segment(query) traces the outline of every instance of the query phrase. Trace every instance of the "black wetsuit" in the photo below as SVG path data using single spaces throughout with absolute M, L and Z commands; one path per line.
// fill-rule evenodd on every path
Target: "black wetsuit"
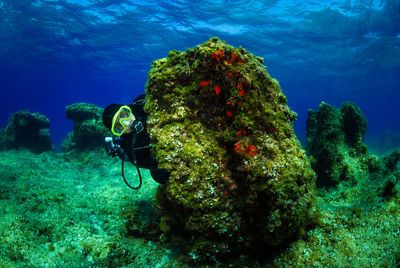
M 152 157 L 151 152 L 151 142 L 149 134 L 147 132 L 147 116 L 143 109 L 146 100 L 145 98 L 145 94 L 142 94 L 135 99 L 132 104 L 129 105 L 135 117 L 134 128 L 134 132 L 127 134 L 122 135 L 120 144 L 125 153 L 133 164 L 136 162 L 138 167 L 143 168 L 149 169 L 152 176 L 155 181 L 162 184 L 167 182 L 169 178 L 169 172 L 164 169 L 159 169 L 157 165 L 157 161 Z

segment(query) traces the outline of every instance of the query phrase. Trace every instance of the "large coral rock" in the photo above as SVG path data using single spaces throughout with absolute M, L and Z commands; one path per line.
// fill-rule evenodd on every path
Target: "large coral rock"
M 7 127 L 0 132 L 0 148 L 3 150 L 25 148 L 37 154 L 39 154 L 43 152 L 52 150 L 53 148 L 49 131 L 50 123 L 49 119 L 45 116 L 38 113 L 31 113 L 27 110 L 22 110 L 10 115 Z
M 210 256 L 217 257 L 259 250 L 265 250 L 265 246 L 276 246 L 298 235 L 313 220 L 313 201 L 314 175 L 304 151 L 293 131 L 293 122 L 297 115 L 290 109 L 277 81 L 269 76 L 261 58 L 254 56 L 242 48 L 235 48 L 214 37 L 205 43 L 185 52 L 171 51 L 169 57 L 153 62 L 147 86 L 147 103 L 145 108 L 149 115 L 148 127 L 153 143 L 154 153 L 160 165 L 171 173 L 169 184 L 159 187 L 155 200 L 155 204 L 162 216 L 161 225 L 165 237 L 178 244 L 195 259 L 210 260 Z
M 104 137 L 111 135 L 110 131 L 102 124 L 102 115 L 103 109 L 93 104 L 81 103 L 76 103 L 66 107 L 66 118 L 73 120 L 73 132 L 70 132 L 62 144 L 63 152 L 91 150 L 95 148 L 104 146 Z

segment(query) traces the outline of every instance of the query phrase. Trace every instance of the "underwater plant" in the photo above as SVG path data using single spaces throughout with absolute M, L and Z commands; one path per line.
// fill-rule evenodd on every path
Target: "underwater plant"
M 264 255 L 267 248 L 281 245 L 299 235 L 315 219 L 314 196 L 314 172 L 293 130 L 293 123 L 297 114 L 290 109 L 277 81 L 269 76 L 261 58 L 257 57 L 240 47 L 235 48 L 217 38 L 211 38 L 206 42 L 185 52 L 171 51 L 167 57 L 153 62 L 146 88 L 147 100 L 145 108 L 148 114 L 148 127 L 153 144 L 153 152 L 161 168 L 167 169 L 171 175 L 169 183 L 158 188 L 154 203 L 161 216 L 161 228 L 164 240 L 180 246 L 192 259 L 200 262 L 226 258 L 230 256 L 260 252 Z

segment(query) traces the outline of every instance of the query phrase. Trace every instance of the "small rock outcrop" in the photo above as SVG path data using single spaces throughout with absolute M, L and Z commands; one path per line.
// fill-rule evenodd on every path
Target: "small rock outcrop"
M 37 154 L 39 154 L 43 152 L 52 150 L 53 148 L 49 131 L 50 123 L 49 119 L 45 116 L 38 113 L 32 113 L 27 110 L 22 110 L 10 115 L 8 124 L 5 129 L 0 131 L 0 149 L 5 150 L 25 148 Z
M 363 142 L 367 126 L 367 121 L 362 114 L 360 109 L 353 103 L 349 102 L 342 103 L 338 109 L 324 102 L 319 105 L 319 111 L 309 110 L 309 116 L 307 122 L 307 142 L 306 149 L 311 161 L 312 166 L 317 175 L 316 185 L 320 187 L 329 187 L 334 186 L 343 181 L 351 181 L 355 183 L 361 178 L 371 176 L 378 176 L 382 177 L 389 175 L 395 171 L 400 155 L 398 150 L 381 159 L 374 155 L 369 155 L 367 146 Z
M 66 118 L 73 120 L 73 132 L 69 133 L 62 143 L 62 148 L 65 153 L 74 150 L 78 151 L 91 150 L 97 147 L 104 147 L 104 137 L 111 135 L 108 129 L 103 124 L 101 120 L 103 109 L 92 104 L 82 103 L 76 103 L 66 107 Z

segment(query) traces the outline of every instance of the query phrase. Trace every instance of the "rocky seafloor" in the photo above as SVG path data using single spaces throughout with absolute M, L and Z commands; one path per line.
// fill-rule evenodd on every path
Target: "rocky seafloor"
M 99 149 L 88 153 L 75 154 L 48 152 L 37 155 L 25 150 L 13 150 L 0 152 L 0 267 L 42 267 L 46 266 L 65 267 L 185 267 L 192 266 L 179 249 L 159 243 L 158 219 L 152 204 L 153 197 L 158 186 L 151 178 L 149 173 L 143 169 L 144 181 L 142 188 L 138 191 L 132 191 L 125 185 L 120 176 L 120 162 Z M 360 178 L 359 182 L 355 185 L 348 181 L 341 182 L 337 187 L 326 190 L 318 189 L 316 204 L 321 214 L 319 225 L 311 230 L 300 239 L 272 254 L 267 260 L 250 262 L 248 267 L 292 266 L 339 267 L 367 267 L 376 266 L 394 267 L 400 263 L 400 197 L 398 193 L 398 177 L 393 176 L 393 187 L 378 178 Z M 134 182 L 137 178 L 135 173 L 129 173 L 127 177 Z M 230 267 L 229 262 L 214 264 L 221 267 Z

